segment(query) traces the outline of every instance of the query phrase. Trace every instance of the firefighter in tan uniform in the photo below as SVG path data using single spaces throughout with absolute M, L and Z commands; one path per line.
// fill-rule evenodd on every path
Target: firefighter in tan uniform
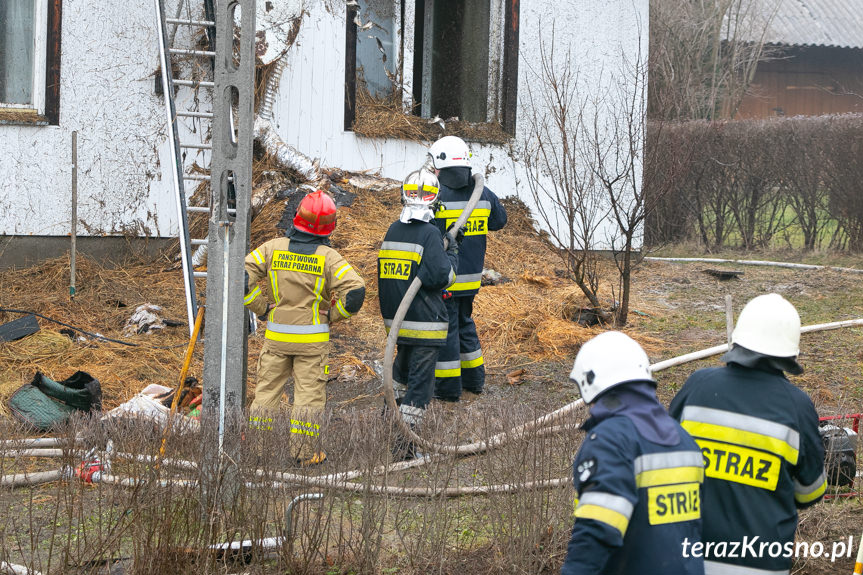
M 320 429 L 319 417 L 326 403 L 330 324 L 350 317 L 361 309 L 365 295 L 364 281 L 343 257 L 329 245 L 329 236 L 335 228 L 337 206 L 325 192 L 318 190 L 307 195 L 300 204 L 291 229 L 286 236 L 268 241 L 250 253 L 245 260 L 249 290 L 243 303 L 258 316 L 267 315 L 266 340 L 259 358 L 256 392 L 251 408 L 250 426 L 262 430 L 272 430 L 273 413 L 277 411 L 287 378 L 294 374 L 294 401 L 291 413 L 292 452 L 300 465 L 316 465 L 326 460 L 326 453 L 316 447 Z M 269 297 L 262 296 L 258 281 L 266 277 L 269 288 Z

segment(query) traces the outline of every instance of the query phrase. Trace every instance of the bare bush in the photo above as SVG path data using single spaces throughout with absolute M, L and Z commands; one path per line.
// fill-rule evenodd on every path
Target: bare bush
M 690 157 L 681 164 L 684 173 L 666 201 L 656 201 L 647 223 L 648 241 L 653 246 L 695 238 L 708 251 L 726 248 L 760 249 L 775 246 L 781 238 L 786 245 L 810 250 L 826 247 L 856 251 L 863 249 L 863 205 L 859 188 L 862 175 L 858 159 L 863 131 L 863 115 L 804 117 L 710 123 L 701 121 L 665 125 L 667 140 L 677 142 L 678 148 L 690 150 Z M 669 169 L 657 162 L 645 172 Z
M 572 493 L 568 487 L 534 489 L 529 482 L 570 476 L 570 460 L 579 445 L 575 426 L 553 434 L 539 430 L 513 435 L 508 443 L 486 455 L 467 458 L 439 455 L 425 465 L 399 472 L 387 471 L 393 428 L 376 410 L 355 410 L 328 416 L 319 445 L 331 456 L 328 465 L 307 471 L 291 464 L 289 421 L 278 417 L 273 432 L 246 434 L 237 464 L 238 484 L 229 475 L 205 489 L 202 442 L 205 436 L 192 429 L 172 433 L 165 456 L 157 465 L 151 457 L 158 453 L 160 429 L 141 422 L 101 422 L 94 419 L 75 420 L 63 432 L 66 442 L 61 458 L 35 458 L 10 451 L 8 444 L 0 456 L 2 475 L 65 465 L 75 470 L 83 459 L 112 461 L 99 480 L 90 485 L 77 478 L 16 490 L 0 488 L 8 510 L 0 524 L 0 559 L 45 572 L 97 573 L 118 560 L 129 573 L 193 572 L 285 572 L 314 575 L 337 573 L 417 573 L 440 572 L 540 574 L 558 570 L 569 531 Z M 461 442 L 498 433 L 536 417 L 545 405 L 533 410 L 504 405 L 498 409 L 429 410 L 422 431 L 446 442 Z M 296 496 L 321 493 L 323 498 L 297 502 L 289 516 L 286 508 Z M 230 551 L 211 548 L 227 542 L 249 541 L 248 546 Z M 4 437 L 22 437 L 23 430 L 2 423 Z M 507 492 L 470 494 L 494 485 L 509 485 Z M 460 486 L 462 497 L 443 497 L 441 490 Z M 280 537 L 282 543 L 262 545 L 261 541 Z M 315 477 L 326 484 L 312 486 Z
M 637 263 L 648 207 L 647 197 L 659 198 L 672 188 L 679 171 L 675 162 L 663 162 L 668 171 L 652 170 L 649 182 L 643 178 L 643 154 L 648 143 L 653 145 L 650 154 L 658 156 L 668 153 L 659 136 L 649 143 L 646 130 L 647 94 L 647 65 L 639 51 L 633 60 L 622 53 L 618 73 L 602 73 L 594 86 L 586 88 L 579 85 L 578 66 L 569 50 L 562 56 L 555 54 L 553 33 L 549 44 L 540 44 L 540 64 L 531 70 L 535 80 L 528 83 L 522 119 L 526 127 L 517 152 L 525 167 L 526 180 L 539 219 L 562 254 L 567 272 L 603 320 L 622 326 L 627 323 L 633 266 Z M 599 295 L 598 250 L 611 251 L 617 270 L 616 280 L 611 284 L 612 313 L 601 308 Z
M 596 187 L 590 160 L 581 143 L 588 127 L 585 116 L 588 100 L 579 90 L 578 70 L 570 52 L 555 56 L 553 28 L 550 43 L 541 42 L 539 65 L 529 68 L 534 80 L 526 83 L 526 103 L 520 117 L 526 134 L 517 152 L 524 163 L 528 188 L 534 201 L 537 217 L 561 251 L 565 270 L 595 309 L 602 310 L 598 294 L 600 280 L 594 239 L 607 212 Z
M 825 151 L 825 185 L 828 191 L 830 216 L 836 220 L 845 237 L 837 241 L 838 246 L 856 252 L 863 251 L 863 193 L 861 187 L 863 180 L 863 164 L 859 161 L 863 150 L 863 115 L 831 117 L 825 120 L 830 127 L 826 141 L 822 144 Z
M 681 2 L 677 0 L 658 0 L 650 3 L 650 53 L 649 118 L 660 120 L 683 120 L 733 118 L 753 79 L 758 62 L 771 58 L 771 50 L 764 45 L 764 36 L 774 16 L 779 0 L 756 2 L 749 0 L 715 0 L 695 2 Z

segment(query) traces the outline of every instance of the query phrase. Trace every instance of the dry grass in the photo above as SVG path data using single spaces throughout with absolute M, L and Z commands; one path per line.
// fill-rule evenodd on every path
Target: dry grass
M 520 202 L 506 200 L 509 222 L 505 229 L 489 234 L 486 266 L 502 274 L 508 281 L 500 285 L 483 287 L 475 300 L 474 312 L 486 359 L 493 366 L 507 366 L 513 357 L 522 356 L 537 360 L 565 357 L 574 353 L 581 343 L 598 333 L 596 329 L 585 328 L 565 318 L 564 313 L 567 308 L 586 305 L 586 301 L 570 282 L 554 276 L 554 269 L 561 266 L 558 254 L 535 233 L 526 208 Z M 332 243 L 367 281 L 367 299 L 363 311 L 342 329 L 351 337 L 365 342 L 374 349 L 376 337 L 381 347 L 385 336 L 377 303 L 377 252 L 388 227 L 398 216 L 400 209 L 398 188 L 374 194 L 360 192 L 351 208 L 342 208 L 339 213 L 339 221 Z
M 94 341 L 73 341 L 58 332 L 60 327 L 41 320 L 42 331 L 19 341 L 0 344 L 0 405 L 4 410 L 8 396 L 38 370 L 59 381 L 80 368 L 102 381 L 106 409 L 113 407 L 150 383 L 175 385 L 188 333 L 186 326 L 128 338 L 122 336 L 123 325 L 136 306 L 146 302 L 162 305 L 168 318 L 185 319 L 181 273 L 167 259 L 110 269 L 88 258 L 78 258 L 78 297 L 68 300 L 69 262 L 63 257 L 27 269 L 0 271 L 0 307 L 28 309 L 91 331 L 141 344 L 139 348 Z M 456 406 L 433 404 L 429 420 L 449 426 L 439 435 L 479 437 L 522 421 L 529 414 L 498 414 L 483 425 L 470 422 L 476 414 L 496 413 L 515 403 L 538 415 L 576 397 L 564 376 L 579 345 L 600 331 L 564 319 L 587 303 L 576 287 L 557 276 L 562 265 L 556 252 L 535 233 L 524 205 L 507 200 L 509 226 L 488 236 L 487 266 L 501 273 L 509 282 L 483 288 L 476 299 L 475 316 L 489 368 L 487 392 Z M 733 292 L 736 309 L 756 293 L 775 290 L 793 299 L 806 324 L 862 314 L 859 279 L 839 274 L 747 268 L 744 279 L 722 284 L 691 266 L 649 263 L 637 269 L 632 307 L 647 315 L 632 314 L 628 330 L 655 360 L 714 345 L 724 338 L 723 297 Z M 341 208 L 333 244 L 368 282 L 366 306 L 353 320 L 336 325 L 331 373 L 339 378 L 329 386 L 332 408 L 371 426 L 365 439 L 358 426 L 333 426 L 333 461 L 345 466 L 355 465 L 351 457 L 384 457 L 387 445 L 377 426 L 380 386 L 368 363 L 383 356 L 384 331 L 377 304 L 376 255 L 386 230 L 399 214 L 398 188 L 378 192 L 358 191 L 353 206 Z M 544 498 L 528 503 L 524 497 L 502 497 L 464 506 L 442 503 L 424 515 L 410 506 L 394 508 L 408 536 L 402 542 L 392 533 L 385 534 L 384 545 L 417 549 L 404 555 L 458 566 L 473 553 L 488 550 L 489 572 L 501 572 L 503 557 L 529 557 L 526 548 L 518 547 L 513 555 L 484 545 L 501 539 L 498 533 L 518 511 L 531 519 Z M 855 411 L 863 390 L 855 379 L 863 356 L 846 353 L 863 341 L 861 330 L 846 330 L 804 337 L 806 375 L 794 380 L 812 395 L 822 414 Z M 477 471 L 490 482 L 522 480 L 531 471 L 510 455 L 493 455 L 437 470 L 432 475 L 410 474 L 396 480 L 411 484 L 471 483 Z M 821 505 L 802 514 L 801 538 L 832 541 L 860 531 L 861 520 L 859 500 Z M 559 564 L 569 526 L 562 504 L 554 506 L 548 524 L 541 522 L 524 533 L 507 534 L 535 550 L 548 525 L 554 525 L 554 538 L 543 561 Z M 253 245 L 274 237 L 286 202 L 279 200 L 264 206 L 252 224 Z M 577 436 L 548 447 L 554 457 L 543 456 L 543 477 L 567 474 L 567 450 L 577 448 Z M 660 396 L 667 400 L 682 380 L 698 366 L 718 362 L 714 359 L 660 373 Z M 346 526 L 354 520 L 342 498 L 327 496 L 329 514 Z M 254 390 L 256 360 L 263 339 L 258 335 L 249 341 L 249 392 Z M 507 386 L 499 370 L 530 365 L 521 386 Z M 836 566 L 815 560 L 798 563 L 804 574 L 829 573 Z M 395 555 L 386 559 L 407 572 L 426 570 L 425 564 L 408 567 Z M 190 373 L 200 377 L 202 352 L 199 345 Z M 602 263 L 603 287 L 615 277 L 608 262 Z M 440 545 L 419 533 L 417 529 L 440 531 Z M 451 534 L 470 532 L 475 533 L 465 542 L 452 543 Z M 497 504 L 513 506 L 505 518 L 495 516 Z M 554 493 L 555 501 L 570 497 L 566 490 Z M 429 527 L 417 527 L 417 517 L 427 517 Z M 17 318 L 16 314 L 0 314 L 0 323 Z M 362 502 L 371 509 L 371 496 Z
M 504 230 L 489 235 L 487 266 L 503 274 L 509 282 L 483 288 L 475 301 L 475 315 L 490 369 L 509 367 L 515 358 L 560 360 L 574 354 L 580 344 L 597 332 L 563 318 L 566 311 L 586 303 L 570 283 L 553 275 L 560 264 L 556 253 L 536 235 L 523 204 L 507 201 L 510 222 Z M 185 321 L 182 279 L 178 267 L 166 259 L 148 264 L 133 263 L 112 270 L 89 258 L 78 258 L 78 296 L 73 300 L 68 299 L 69 265 L 65 257 L 26 269 L 1 272 L 2 307 L 31 310 L 88 331 L 123 340 L 122 327 L 137 305 L 150 302 L 162 306 L 166 317 Z M 187 327 L 183 326 L 128 338 L 140 348 L 99 341 L 73 341 L 58 331 L 62 327 L 40 319 L 43 332 L 19 341 L 0 345 L 0 405 L 38 370 L 59 381 L 79 369 L 90 373 L 101 381 L 107 409 L 119 404 L 151 382 L 175 386 L 187 338 Z M 334 369 L 358 361 L 357 356 L 381 358 L 385 337 L 377 300 L 377 251 L 389 225 L 397 218 L 400 208 L 398 187 L 374 193 L 345 186 L 357 195 L 352 206 L 340 208 L 338 225 L 331 242 L 367 281 L 367 300 L 361 314 L 334 327 L 339 348 L 334 351 Z M 252 247 L 282 233 L 275 229 L 286 207 L 283 199 L 266 204 L 252 223 Z M 249 385 L 252 394 L 261 337 L 250 338 Z M 202 350 L 198 348 L 190 373 L 201 376 Z M 205 235 L 206 217 L 198 217 L 198 232 Z M 10 321 L 19 315 L 1 314 L 0 321 Z M 199 297 L 204 294 L 203 283 L 198 282 Z M 38 286 L 39 298 L 33 298 L 34 286 Z M 651 340 L 638 336 L 648 347 Z
M 40 319 L 41 332 L 17 341 L 0 345 L 0 410 L 5 410 L 8 397 L 21 385 L 30 381 L 37 369 L 56 380 L 63 380 L 77 370 L 84 370 L 100 380 L 107 406 L 112 407 L 150 383 L 175 384 L 188 333 L 185 326 L 162 329 L 150 335 L 123 336 L 122 331 L 127 319 L 139 304 L 154 303 L 163 307 L 163 317 L 184 321 L 185 313 L 182 281 L 177 271 L 162 271 L 165 262 L 155 262 L 148 265 L 136 264 L 110 269 L 89 258 L 79 257 L 77 261 L 77 297 L 71 301 L 68 295 L 69 265 L 67 258 L 49 260 L 25 270 L 7 270 L 0 273 L 3 308 L 30 310 L 91 332 L 137 344 L 137 348 L 87 338 L 83 341 L 74 341 L 59 331 L 62 326 Z M 0 313 L 0 321 L 5 322 L 22 316 L 17 314 Z M 155 347 L 176 346 L 165 349 Z
M 426 144 L 447 135 L 454 135 L 476 142 L 507 144 L 513 138 L 496 122 L 484 122 L 476 123 L 461 121 L 447 121 L 444 128 L 435 123 L 429 123 L 429 120 L 405 111 L 398 93 L 382 98 L 373 97 L 364 86 L 359 85 L 357 91 L 356 116 L 352 127 L 354 132 L 361 136 L 372 138 L 393 138 L 409 140 Z

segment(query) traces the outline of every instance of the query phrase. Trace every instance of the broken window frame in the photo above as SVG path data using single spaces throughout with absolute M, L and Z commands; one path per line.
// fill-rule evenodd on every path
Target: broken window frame
M 485 123 L 499 123 L 506 133 L 514 136 L 515 130 L 517 99 L 519 21 L 520 0 L 490 0 L 489 46 L 488 103 Z M 415 100 L 420 100 L 419 115 L 426 118 L 431 118 L 431 45 L 434 39 L 423 31 L 422 54 L 422 66 L 414 66 L 417 54 L 415 26 L 418 5 L 424 12 L 423 29 L 427 30 L 432 19 L 435 0 L 392 0 L 396 34 L 395 44 L 400 46 L 398 53 L 394 54 L 396 74 L 400 81 L 404 113 L 413 113 Z M 351 131 L 356 116 L 357 64 L 357 50 L 358 28 L 355 22 L 357 7 L 349 4 L 346 11 L 346 45 L 344 130 Z
M 58 125 L 59 121 L 60 57 L 60 39 L 62 15 L 62 0 L 34 0 L 33 32 L 32 36 L 33 50 L 31 89 L 29 102 L 23 103 L 4 102 L 0 98 L 0 121 L 4 120 L 2 112 L 15 114 L 11 123 Z

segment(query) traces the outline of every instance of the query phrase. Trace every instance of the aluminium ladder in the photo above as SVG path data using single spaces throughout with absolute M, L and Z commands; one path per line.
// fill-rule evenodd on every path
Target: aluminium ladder
M 179 224 L 179 241 L 189 329 L 191 336 L 198 307 L 195 278 L 206 278 L 206 272 L 196 272 L 193 267 L 192 248 L 208 245 L 208 238 L 191 238 L 189 231 L 189 214 L 210 213 L 210 206 L 187 206 L 184 182 L 189 181 L 210 181 L 210 175 L 185 173 L 184 159 L 186 151 L 212 152 L 212 145 L 205 143 L 180 142 L 181 118 L 187 118 L 196 123 L 199 133 L 204 134 L 208 132 L 214 116 L 212 111 L 177 110 L 175 89 L 183 87 L 194 90 L 209 89 L 207 100 L 212 103 L 213 75 L 213 60 L 216 56 L 215 45 L 216 29 L 214 0 L 203 0 L 203 6 L 193 11 L 190 0 L 178 0 L 174 17 L 168 17 L 165 8 L 165 0 L 154 0 L 158 22 L 162 92 L 165 102 L 169 148 L 172 157 L 173 187 Z M 173 78 L 174 56 L 203 60 L 197 68 L 198 74 L 205 74 L 209 80 Z M 206 29 L 209 50 L 172 47 L 178 35 L 184 39 L 189 39 L 193 30 Z M 203 11 L 203 20 L 197 15 Z
M 207 276 L 202 416 L 205 450 L 203 463 L 205 500 L 219 493 L 229 500 L 237 495 L 238 477 L 236 463 L 239 455 L 245 397 L 248 315 L 244 305 L 244 259 L 248 251 L 251 211 L 252 156 L 254 115 L 255 33 L 255 0 L 205 0 L 205 20 L 195 20 L 188 8 L 186 19 L 165 17 L 165 0 L 154 0 L 157 12 L 163 85 L 170 147 L 173 158 L 173 181 L 180 225 L 180 244 L 190 329 L 198 306 L 194 282 L 195 277 Z M 172 48 L 168 35 L 168 24 L 208 29 L 209 35 L 210 50 Z M 174 87 L 210 88 L 211 112 L 176 111 Z M 172 55 L 209 59 L 212 80 L 173 79 Z M 210 120 L 209 131 L 200 135 L 211 138 L 210 143 L 181 144 L 179 133 L 183 127 L 177 119 Z M 202 150 L 210 156 L 209 175 L 185 174 L 182 149 Z M 209 206 L 186 206 L 183 180 L 209 181 Z M 209 214 L 207 239 L 189 238 L 188 214 L 197 212 Z M 206 275 L 194 271 L 190 252 L 193 245 L 208 246 L 208 271 Z

